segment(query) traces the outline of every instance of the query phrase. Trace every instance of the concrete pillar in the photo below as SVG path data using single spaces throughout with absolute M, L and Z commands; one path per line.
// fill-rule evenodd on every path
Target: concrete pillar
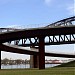
M 30 68 L 39 68 L 39 57 L 36 55 L 30 55 Z
M 34 64 L 32 63 L 34 62 L 33 59 L 33 55 L 30 55 L 30 68 L 34 68 Z
M 45 69 L 45 48 L 44 41 L 44 37 L 39 37 L 39 69 Z
M 39 59 L 38 61 L 38 56 L 37 55 L 33 55 L 34 60 L 33 64 L 34 62 L 34 68 L 38 68 L 39 67 L 38 63 Z
M 39 59 L 38 55 L 30 55 L 30 68 L 38 68 L 39 66 Z M 31 47 L 31 50 L 37 51 L 39 50 L 34 47 Z

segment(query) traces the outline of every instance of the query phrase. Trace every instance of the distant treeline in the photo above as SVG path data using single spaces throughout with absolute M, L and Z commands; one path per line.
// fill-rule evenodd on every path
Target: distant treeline
M 14 60 L 5 58 L 6 59 L 1 60 L 1 64 L 8 65 L 13 65 L 26 64 L 30 64 L 30 60 L 26 60 L 18 59 Z

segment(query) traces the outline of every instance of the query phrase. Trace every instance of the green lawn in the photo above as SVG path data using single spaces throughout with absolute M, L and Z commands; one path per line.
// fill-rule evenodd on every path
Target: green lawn
M 75 67 L 57 67 L 53 68 L 49 68 L 44 70 L 32 69 L 21 69 L 7 70 L 0 70 L 0 75 L 75 75 Z
M 57 66 L 57 67 L 45 69 L 45 70 L 31 69 L 14 69 L 4 70 L 0 70 L 0 75 L 75 75 L 75 61 L 73 61 L 71 62 Z
M 56 66 L 58 67 L 75 67 L 75 60 L 67 63 L 66 63 Z

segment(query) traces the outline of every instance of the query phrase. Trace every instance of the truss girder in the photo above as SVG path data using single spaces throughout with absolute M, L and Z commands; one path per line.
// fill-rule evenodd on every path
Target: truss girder
M 60 35 L 50 36 L 46 36 L 45 39 L 45 43 L 44 41 L 45 45 L 55 45 L 59 44 L 57 45 L 62 44 L 68 44 L 75 43 L 75 34 L 71 34 L 67 35 Z M 14 41 L 9 41 L 8 44 L 9 42 L 12 43 L 13 42 L 14 45 L 27 46 L 38 46 L 39 42 L 39 39 L 36 37 L 32 38 L 28 38 L 16 40 Z
M 65 26 L 70 26 L 74 25 L 75 17 L 74 15 L 73 17 L 72 17 L 58 21 L 54 23 L 48 25 L 45 27 L 52 27 Z
M 75 26 L 71 26 L 74 24 L 75 20 L 75 16 L 65 19 L 62 20 L 54 23 L 47 26 L 45 27 L 49 27 L 54 26 L 53 28 L 47 28 L 37 29 L 33 29 L 25 30 L 27 29 L 20 30 L 22 29 L 8 28 L 0 28 L 0 39 L 0 43 L 8 42 L 9 44 L 12 43 L 12 39 L 13 40 L 13 44 L 16 45 L 30 45 L 28 46 L 33 45 L 38 45 L 39 41 L 39 39 L 38 41 L 39 36 L 44 36 L 45 38 L 45 45 L 58 44 L 70 43 L 74 43 L 75 41 Z M 62 26 L 64 27 L 59 27 L 55 28 L 55 26 Z M 1 34 L 1 33 L 5 32 L 7 32 L 5 34 Z M 46 38 L 47 36 L 47 40 Z M 65 27 L 66 26 L 68 27 Z

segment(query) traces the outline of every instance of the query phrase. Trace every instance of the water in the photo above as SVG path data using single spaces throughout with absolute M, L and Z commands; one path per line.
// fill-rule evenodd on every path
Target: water
M 25 64 L 27 65 L 21 64 L 19 65 L 1 65 L 1 69 L 20 69 L 18 68 L 22 69 L 26 68 L 30 68 L 30 64 Z M 53 67 L 58 65 L 60 64 L 45 64 L 45 68 Z

